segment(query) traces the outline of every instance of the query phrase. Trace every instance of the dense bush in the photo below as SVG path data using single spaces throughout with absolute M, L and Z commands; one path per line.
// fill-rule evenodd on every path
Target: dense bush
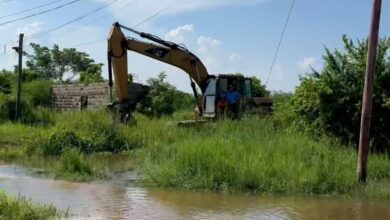
M 343 38 L 344 46 L 344 51 L 336 50 L 332 52 L 326 49 L 324 69 L 319 73 L 315 72 L 307 75 L 301 78 L 301 83 L 297 88 L 295 92 L 290 110 L 294 111 L 297 118 L 294 122 L 303 124 L 303 128 L 311 127 L 321 133 L 324 131 L 345 141 L 355 144 L 358 142 L 360 122 L 362 94 L 363 90 L 367 48 L 367 41 L 357 41 L 356 44 L 351 40 L 344 36 Z M 390 38 L 380 39 L 375 67 L 372 127 L 371 125 L 372 149 L 376 151 L 390 150 L 390 73 L 390 58 L 388 55 L 388 50 L 390 46 Z
M 0 122 L 11 120 L 11 121 L 15 120 L 16 106 L 16 101 L 15 99 L 8 96 L 0 95 Z M 35 116 L 34 111 L 32 108 L 28 103 L 23 100 L 21 102 L 21 121 L 27 123 L 31 123 L 36 121 L 36 114 Z
M 57 129 L 51 133 L 45 142 L 41 144 L 42 154 L 46 156 L 58 156 L 62 154 L 65 149 L 70 148 L 85 148 L 86 142 L 77 136 L 74 132 L 69 130 L 70 129 L 62 128 L 58 129 Z
M 57 156 L 63 153 L 64 149 L 71 148 L 76 149 L 83 153 L 88 154 L 100 152 L 109 152 L 116 153 L 136 147 L 134 141 L 129 143 L 129 141 L 118 126 L 114 124 L 110 121 L 110 117 L 103 112 L 80 112 L 76 113 L 71 113 L 63 114 L 56 119 L 57 124 L 49 135 L 38 140 L 38 143 L 34 143 L 29 150 L 31 151 L 37 150 L 45 156 Z
M 49 81 L 31 81 L 23 83 L 22 87 L 21 114 L 20 122 L 25 123 L 30 123 L 34 124 L 39 123 L 47 124 L 48 123 L 52 123 L 50 117 L 46 110 L 40 107 L 51 107 L 51 87 L 52 83 Z M 15 78 L 13 73 L 0 73 L 0 76 L 4 76 L 7 81 L 6 82 L 2 82 L 0 86 L 3 89 L 0 92 L 0 122 L 8 121 L 8 120 L 12 121 L 15 120 L 16 106 L 16 81 L 12 84 L 10 80 Z
M 173 105 L 175 98 L 174 96 L 176 88 L 172 85 L 165 81 L 167 75 L 162 71 L 157 78 L 150 78 L 146 81 L 149 87 L 149 91 L 147 95 L 143 101 L 138 104 L 137 110 L 146 115 L 154 117 L 160 117 L 163 115 L 172 115 L 174 111 L 174 107 Z
M 9 74 L 5 73 L 7 72 L 3 70 L 4 71 L 0 72 L 0 94 L 10 94 L 11 92 L 11 81 L 9 75 Z
M 52 103 L 51 102 L 51 88 L 53 83 L 50 81 L 31 81 L 33 82 L 24 83 L 23 86 L 22 90 L 24 99 L 32 106 L 35 107 L 39 106 L 50 107 Z

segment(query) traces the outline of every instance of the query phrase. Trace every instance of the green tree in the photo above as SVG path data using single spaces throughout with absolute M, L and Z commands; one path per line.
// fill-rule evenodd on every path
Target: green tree
M 270 95 L 270 92 L 266 89 L 265 85 L 262 85 L 260 79 L 254 76 L 251 77 L 252 83 L 252 87 L 254 95 L 260 97 L 266 97 Z
M 194 95 L 190 94 L 177 90 L 175 90 L 174 93 L 174 97 L 175 97 L 173 105 L 175 111 L 182 110 L 188 110 L 192 111 L 195 103 L 195 100 Z
M 305 122 L 312 125 L 317 129 L 322 130 L 342 139 L 342 140 L 356 144 L 358 142 L 360 122 L 362 94 L 363 90 L 366 61 L 367 47 L 367 40 L 359 40 L 355 43 L 343 35 L 344 51 L 336 50 L 333 52 L 326 48 L 324 57 L 325 61 L 324 69 L 320 73 L 316 72 L 311 73 L 301 78 L 301 83 L 296 90 L 292 102 L 293 108 L 298 118 L 298 122 Z M 379 41 L 377 57 L 375 68 L 373 106 L 371 133 L 372 150 L 377 151 L 390 150 L 390 85 L 390 58 L 387 53 L 390 46 L 390 38 L 384 38 Z
M 165 72 L 161 72 L 156 78 L 150 78 L 146 81 L 149 87 L 149 91 L 145 98 L 137 107 L 140 112 L 153 117 L 160 117 L 163 115 L 170 115 L 174 112 L 174 108 L 175 94 L 176 88 L 172 85 L 166 82 L 166 76 Z
M 9 71 L 3 70 L 0 73 L 0 94 L 5 94 L 7 95 L 11 93 L 11 74 Z
M 33 49 L 33 55 L 28 56 L 27 66 L 38 75 L 40 76 L 39 78 L 47 80 L 53 80 L 62 83 L 67 83 L 79 80 L 82 82 L 97 82 L 102 81 L 101 72 L 102 64 L 95 63 L 93 59 L 91 59 L 87 53 L 77 51 L 75 48 L 65 48 L 61 50 L 58 45 L 54 44 L 52 49 L 38 44 L 32 43 L 31 46 Z
M 102 65 L 104 64 L 91 64 L 86 70 L 81 72 L 80 75 L 80 82 L 83 83 L 90 83 L 103 82 L 104 80 L 102 76 Z

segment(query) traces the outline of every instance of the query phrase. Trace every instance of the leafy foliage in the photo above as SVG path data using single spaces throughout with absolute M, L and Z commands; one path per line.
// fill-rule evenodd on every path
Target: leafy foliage
M 11 85 L 10 74 L 8 73 L 9 72 L 4 70 L 0 72 L 0 94 L 10 94 L 11 92 Z
M 50 107 L 51 105 L 51 92 L 52 82 L 50 81 L 30 81 L 32 82 L 25 83 L 23 84 L 22 95 L 25 100 L 34 107 L 41 106 Z
M 84 72 L 83 70 L 80 74 L 80 82 L 83 83 L 90 83 L 103 82 L 104 80 L 102 76 L 102 68 L 103 64 L 95 64 L 88 67 Z
M 102 64 L 96 64 L 93 59 L 91 59 L 87 53 L 77 51 L 75 48 L 65 48 L 61 50 L 58 45 L 55 44 L 52 49 L 33 43 L 31 45 L 34 55 L 30 56 L 26 66 L 36 74 L 39 79 L 53 80 L 61 83 L 73 81 L 79 77 L 81 82 L 102 82 L 101 71 Z
M 172 85 L 166 82 L 166 76 L 165 72 L 161 72 L 156 78 L 150 78 L 146 81 L 149 87 L 149 91 L 147 95 L 144 100 L 140 103 L 137 108 L 140 112 L 145 114 L 149 116 L 157 117 L 161 117 L 163 115 L 172 115 L 174 111 L 173 103 L 175 102 L 175 94 L 176 88 Z
M 266 86 L 261 84 L 261 80 L 258 78 L 254 76 L 252 78 L 251 76 L 252 83 L 252 87 L 254 95 L 258 97 L 266 97 L 270 95 L 270 93 L 266 88 Z
M 301 78 L 301 83 L 296 90 L 293 99 L 293 109 L 298 117 L 298 121 L 310 124 L 319 129 L 327 132 L 338 137 L 347 142 L 357 143 L 359 135 L 361 104 L 363 90 L 366 61 L 367 47 L 367 40 L 359 41 L 355 43 L 344 35 L 343 39 L 344 47 L 344 51 L 335 50 L 333 53 L 327 47 L 324 55 L 325 63 L 324 69 L 320 73 L 316 72 L 308 74 Z M 377 151 L 390 150 L 390 108 L 389 104 L 390 96 L 390 58 L 387 52 L 390 46 L 390 38 L 385 38 L 380 40 L 378 48 L 377 58 L 375 66 L 372 124 L 371 128 L 372 146 L 372 150 Z

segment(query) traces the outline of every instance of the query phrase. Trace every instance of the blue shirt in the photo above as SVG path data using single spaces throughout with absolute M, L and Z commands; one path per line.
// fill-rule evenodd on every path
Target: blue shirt
M 238 102 L 240 98 L 240 94 L 238 92 L 234 91 L 230 91 L 226 92 L 226 99 L 229 104 L 234 104 Z

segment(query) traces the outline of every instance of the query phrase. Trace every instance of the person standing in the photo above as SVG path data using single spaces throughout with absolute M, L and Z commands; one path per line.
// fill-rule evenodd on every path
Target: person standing
M 226 99 L 228 103 L 228 108 L 230 112 L 232 115 L 232 119 L 237 119 L 238 117 L 238 110 L 239 106 L 240 94 L 234 89 L 233 85 L 229 85 L 228 90 L 226 93 Z
M 219 98 L 219 101 L 217 103 L 217 117 L 220 119 L 225 119 L 227 111 L 228 106 L 228 102 L 226 100 L 225 93 L 222 93 Z

